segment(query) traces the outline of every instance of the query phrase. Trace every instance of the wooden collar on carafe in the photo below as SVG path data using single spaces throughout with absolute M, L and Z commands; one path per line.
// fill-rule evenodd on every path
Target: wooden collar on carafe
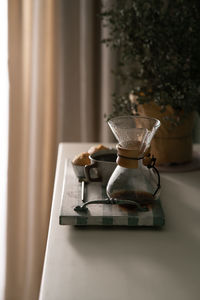
M 145 153 L 142 153 L 138 150 L 140 149 L 133 149 L 123 148 L 119 143 L 116 147 L 118 152 L 117 161 L 116 161 L 119 166 L 126 168 L 138 168 L 138 161 L 141 159 L 145 160 L 144 159 L 144 158 L 150 156 L 150 148 L 145 151 Z

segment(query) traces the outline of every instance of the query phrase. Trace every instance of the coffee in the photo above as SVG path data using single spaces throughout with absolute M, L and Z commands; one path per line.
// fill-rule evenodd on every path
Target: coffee
M 102 161 L 111 162 L 116 162 L 117 156 L 117 154 L 111 153 L 107 154 L 105 154 L 97 156 L 94 158 L 98 161 Z
M 117 153 L 115 149 L 109 149 L 107 150 L 101 150 L 90 155 L 91 164 L 86 166 L 85 167 L 85 176 L 88 182 L 98 182 L 98 181 L 102 183 L 102 186 L 106 186 L 109 179 L 115 169 L 117 165 L 116 163 Z

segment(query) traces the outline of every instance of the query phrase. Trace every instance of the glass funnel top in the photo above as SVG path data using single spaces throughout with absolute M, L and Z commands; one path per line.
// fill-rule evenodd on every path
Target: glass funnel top
M 154 118 L 145 117 L 129 116 L 119 116 L 121 117 L 116 117 L 109 120 L 108 123 L 115 137 L 119 143 L 121 147 L 132 150 L 136 149 L 142 155 L 149 147 L 152 139 L 160 125 L 160 121 Z

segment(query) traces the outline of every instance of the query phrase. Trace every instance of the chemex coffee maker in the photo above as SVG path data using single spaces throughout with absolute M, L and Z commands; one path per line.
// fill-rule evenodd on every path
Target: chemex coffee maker
M 77 211 L 86 210 L 89 204 L 100 204 L 98 203 L 106 204 L 119 205 L 128 207 L 132 207 L 140 211 L 148 210 L 148 205 L 152 205 L 155 200 L 158 199 L 160 191 L 160 178 L 159 173 L 155 166 L 156 158 L 150 154 L 150 146 L 152 139 L 160 125 L 160 121 L 154 118 L 134 116 L 122 116 L 109 119 L 108 124 L 118 142 L 117 147 L 117 166 L 111 176 L 106 187 L 107 199 L 90 201 L 85 203 L 81 206 L 76 207 Z

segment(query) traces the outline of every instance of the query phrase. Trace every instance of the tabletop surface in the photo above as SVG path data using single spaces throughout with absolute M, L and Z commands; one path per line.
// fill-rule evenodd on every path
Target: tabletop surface
M 76 154 L 87 150 L 92 144 L 70 143 L 62 143 L 59 147 L 57 166 L 51 215 L 45 259 L 39 300 L 129 300 L 200 300 L 200 294 L 200 175 L 200 171 L 180 173 L 161 173 L 161 180 L 162 189 L 161 194 L 162 205 L 165 213 L 166 223 L 163 230 L 102 227 L 96 228 L 65 226 L 59 225 L 59 215 L 63 182 L 65 158 L 73 158 Z M 200 152 L 200 145 L 195 147 Z

